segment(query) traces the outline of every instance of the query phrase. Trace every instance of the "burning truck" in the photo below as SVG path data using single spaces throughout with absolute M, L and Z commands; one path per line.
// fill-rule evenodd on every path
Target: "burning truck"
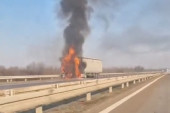
M 97 59 L 90 58 L 80 57 L 77 56 L 75 51 L 73 47 L 71 47 L 68 52 L 68 54 L 64 57 L 62 58 L 61 69 L 61 73 L 62 77 L 67 78 L 73 78 L 92 77 L 96 76 L 102 72 L 102 61 Z
M 63 36 L 65 43 L 62 56 L 61 63 L 61 71 L 62 75 L 66 78 L 78 78 L 85 77 L 82 75 L 92 76 L 96 75 L 102 72 L 102 63 L 101 61 L 96 59 L 86 58 L 82 57 L 83 55 L 83 45 L 85 41 L 86 38 L 90 32 L 90 28 L 88 24 L 88 20 L 90 16 L 89 8 L 90 9 L 91 8 L 88 3 L 88 0 L 61 0 L 61 13 L 63 16 L 61 17 L 65 17 L 68 23 L 65 29 L 64 28 Z

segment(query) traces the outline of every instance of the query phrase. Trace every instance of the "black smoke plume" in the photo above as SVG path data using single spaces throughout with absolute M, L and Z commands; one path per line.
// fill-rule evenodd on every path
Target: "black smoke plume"
M 64 33 L 65 44 L 63 52 L 63 54 L 61 62 L 61 72 L 64 73 L 66 74 L 64 75 L 71 77 L 75 77 L 75 75 L 78 77 L 82 76 L 80 74 L 76 74 L 76 69 L 75 58 L 79 56 L 80 63 L 78 68 L 79 68 L 80 73 L 82 73 L 84 69 L 83 67 L 82 69 L 83 63 L 82 62 L 83 50 L 82 51 L 84 40 L 85 42 L 85 37 L 86 37 L 90 30 L 89 29 L 87 18 L 88 18 L 87 16 L 89 12 L 88 7 L 89 9 L 87 0 L 61 0 L 61 8 L 64 15 L 64 17 L 68 18 L 68 26 L 65 28 Z M 71 48 L 72 48 L 75 50 L 75 54 L 72 56 L 71 61 L 68 62 L 67 60 L 63 59 L 66 55 L 67 56 L 70 49 Z
M 84 41 L 86 36 L 89 32 L 89 28 L 87 20 L 87 15 L 88 7 L 87 0 L 62 0 L 61 3 L 61 7 L 62 11 L 66 18 L 69 18 L 69 25 L 65 28 L 64 33 L 65 45 L 63 53 L 63 57 L 64 56 L 68 53 L 69 48 L 72 47 L 74 48 L 76 53 L 78 56 L 82 56 L 83 51 L 82 49 Z

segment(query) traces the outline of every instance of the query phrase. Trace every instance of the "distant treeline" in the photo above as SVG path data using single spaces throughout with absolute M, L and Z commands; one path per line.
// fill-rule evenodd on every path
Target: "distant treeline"
M 159 71 L 162 69 L 145 69 L 145 68 L 141 66 L 137 66 L 135 67 L 130 68 L 126 67 L 122 67 L 118 68 L 117 67 L 109 68 L 104 68 L 103 71 L 105 73 L 119 73 L 132 72 L 142 72 L 155 71 Z
M 46 66 L 42 63 L 32 63 L 30 64 L 24 68 L 15 67 L 5 68 L 4 66 L 0 66 L 0 76 L 6 76 L 21 75 L 49 75 L 60 74 L 60 68 Z M 149 69 L 145 69 L 141 66 L 137 66 L 133 68 L 119 68 L 115 67 L 111 68 L 104 68 L 103 71 L 105 73 L 117 73 L 132 72 L 138 72 L 155 71 L 159 71 L 161 70 Z
M 58 68 L 45 66 L 44 64 L 40 63 L 31 63 L 31 64 L 27 66 L 24 68 L 15 67 L 5 68 L 4 66 L 0 66 L 0 76 L 6 76 L 21 75 L 51 75 L 58 74 L 60 73 L 60 69 Z

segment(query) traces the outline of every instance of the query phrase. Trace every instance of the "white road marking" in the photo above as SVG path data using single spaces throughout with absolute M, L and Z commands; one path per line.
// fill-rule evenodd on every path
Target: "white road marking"
M 113 104 L 107 108 L 100 112 L 98 113 L 109 113 L 110 112 L 125 102 L 131 98 L 145 89 L 157 81 L 164 76 L 164 75 L 160 77 L 149 83 L 143 87 L 131 94 L 125 97 L 119 101 Z

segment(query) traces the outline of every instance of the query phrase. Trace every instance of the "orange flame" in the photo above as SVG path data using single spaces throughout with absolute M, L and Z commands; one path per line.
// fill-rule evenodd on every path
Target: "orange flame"
M 80 69 L 79 71 L 80 61 L 78 57 L 76 57 L 74 58 L 75 68 L 75 73 L 78 78 L 82 77 L 81 76 Z
M 66 78 L 73 78 L 71 77 L 76 76 L 78 78 L 82 77 L 81 76 L 80 69 L 79 68 L 80 64 L 80 60 L 77 56 L 75 51 L 73 47 L 70 47 L 69 50 L 68 54 L 62 59 L 61 71 L 64 75 L 65 73 Z

